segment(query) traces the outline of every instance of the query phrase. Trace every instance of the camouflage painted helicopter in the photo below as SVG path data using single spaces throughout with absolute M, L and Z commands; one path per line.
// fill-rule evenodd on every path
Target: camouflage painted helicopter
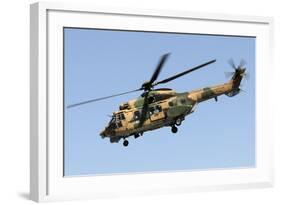
M 218 96 L 224 94 L 230 97 L 237 95 L 241 91 L 239 87 L 242 79 L 246 75 L 244 66 L 246 61 L 241 61 L 239 66 L 236 67 L 232 59 L 230 62 L 235 71 L 231 73 L 232 78 L 226 83 L 191 91 L 189 92 L 178 93 L 171 89 L 165 88 L 154 89 L 155 86 L 169 82 L 203 67 L 215 62 L 217 60 L 212 60 L 160 81 L 156 81 L 164 64 L 170 54 L 164 54 L 161 58 L 150 80 L 142 84 L 140 88 L 130 91 L 113 95 L 86 101 L 74 104 L 68 106 L 68 108 L 74 107 L 85 104 L 138 91 L 144 91 L 138 99 L 131 100 L 120 105 L 118 111 L 113 112 L 111 120 L 106 127 L 102 130 L 100 134 L 102 138 L 109 138 L 111 143 L 116 143 L 123 139 L 123 145 L 127 147 L 129 143 L 126 138 L 133 136 L 136 138 L 144 134 L 144 132 L 157 129 L 166 126 L 170 126 L 173 133 L 177 133 L 178 129 L 177 127 L 181 125 L 187 115 L 193 113 L 198 103 L 211 99 L 215 99 L 217 101 Z

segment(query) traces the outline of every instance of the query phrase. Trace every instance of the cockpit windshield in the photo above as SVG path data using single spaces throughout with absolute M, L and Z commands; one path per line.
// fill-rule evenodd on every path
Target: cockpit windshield
M 109 123 L 110 124 L 115 123 L 116 122 L 116 118 L 115 115 L 113 115 Z
M 122 121 L 125 120 L 125 116 L 124 113 L 117 113 L 119 114 L 114 114 L 112 117 L 112 118 L 109 123 L 109 128 L 114 129 L 115 129 L 119 128 L 123 126 Z

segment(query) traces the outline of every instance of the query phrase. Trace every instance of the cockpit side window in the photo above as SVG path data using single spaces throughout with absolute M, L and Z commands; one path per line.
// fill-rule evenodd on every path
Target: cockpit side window
M 124 113 L 119 113 L 121 114 L 114 115 L 111 120 L 109 124 L 109 127 L 112 129 L 116 129 L 123 126 L 121 121 L 125 119 L 125 117 Z
M 120 115 L 120 119 L 123 120 L 125 120 L 125 116 L 124 113 L 121 113 Z
M 117 121 L 117 128 L 122 127 L 122 124 L 120 120 L 118 123 Z
M 111 129 L 116 129 L 117 127 L 116 123 L 114 122 L 110 122 L 109 127 Z

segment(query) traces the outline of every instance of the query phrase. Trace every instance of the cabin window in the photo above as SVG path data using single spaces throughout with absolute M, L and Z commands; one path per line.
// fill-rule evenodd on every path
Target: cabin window
M 162 111 L 162 107 L 160 105 L 156 105 L 155 110 L 156 113 L 158 113 Z
M 149 113 L 150 115 L 154 114 L 155 110 L 154 107 L 150 107 L 149 109 Z
M 175 104 L 171 101 L 168 103 L 170 107 L 173 107 L 174 105 Z
M 162 111 L 162 107 L 159 105 L 155 105 L 157 106 L 151 107 L 149 109 L 149 114 L 152 115 L 156 113 L 158 113 Z
M 140 116 L 140 112 L 139 111 L 135 111 L 134 114 L 133 119 L 135 120 L 139 120 Z

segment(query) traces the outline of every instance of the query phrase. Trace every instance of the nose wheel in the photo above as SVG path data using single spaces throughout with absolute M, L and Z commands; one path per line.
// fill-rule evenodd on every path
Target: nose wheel
M 123 142 L 123 146 L 126 147 L 129 145 L 129 141 L 125 139 Z

